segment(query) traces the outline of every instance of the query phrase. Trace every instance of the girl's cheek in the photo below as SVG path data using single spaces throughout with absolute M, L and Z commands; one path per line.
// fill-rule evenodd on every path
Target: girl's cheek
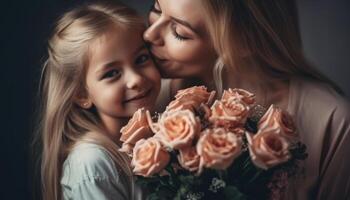
M 161 79 L 160 74 L 158 70 L 155 66 L 153 62 L 151 62 L 150 66 L 148 66 L 144 73 L 144 77 L 145 75 L 148 79 L 149 80 L 153 80 L 151 81 L 157 84 L 159 83 L 160 85 L 160 81 Z
M 158 15 L 152 12 L 149 14 L 149 16 L 148 21 L 149 19 L 148 23 L 149 21 L 149 25 L 151 25 L 156 22 L 156 20 L 160 17 Z

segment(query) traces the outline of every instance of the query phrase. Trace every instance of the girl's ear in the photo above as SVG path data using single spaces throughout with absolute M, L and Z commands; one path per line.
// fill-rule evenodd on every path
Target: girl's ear
M 85 109 L 90 109 L 91 108 L 93 104 L 92 104 L 91 100 L 87 99 L 83 100 L 79 100 L 75 102 L 82 108 Z
M 78 92 L 75 96 L 74 101 L 77 105 L 84 109 L 89 109 L 91 108 L 93 104 L 91 100 L 86 93 L 87 92 Z

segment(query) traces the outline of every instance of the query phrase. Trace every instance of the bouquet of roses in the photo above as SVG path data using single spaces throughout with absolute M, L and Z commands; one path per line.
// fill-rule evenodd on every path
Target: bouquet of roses
M 296 175 L 300 161 L 307 157 L 305 145 L 298 141 L 298 135 L 291 117 L 288 113 L 273 105 L 267 109 L 255 103 L 255 95 L 242 89 L 229 89 L 224 91 L 220 100 L 215 100 L 215 91 L 210 92 L 203 86 L 196 86 L 179 91 L 163 113 L 151 116 L 150 112 L 144 109 L 139 109 L 125 127 L 121 129 L 123 145 L 121 151 L 128 153 L 131 157 L 134 175 L 138 175 L 138 182 L 149 191 L 148 199 L 279 199 L 284 194 L 289 178 Z

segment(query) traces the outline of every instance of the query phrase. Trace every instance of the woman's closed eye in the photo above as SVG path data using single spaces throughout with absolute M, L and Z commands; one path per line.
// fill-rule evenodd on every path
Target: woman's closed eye
M 101 78 L 102 80 L 105 79 L 119 78 L 121 75 L 121 74 L 120 70 L 114 69 L 112 69 L 103 74 L 102 78 Z
M 176 25 L 174 22 L 171 26 L 171 31 L 174 37 L 179 40 L 182 41 L 189 39 L 191 39 L 180 34 L 176 31 Z

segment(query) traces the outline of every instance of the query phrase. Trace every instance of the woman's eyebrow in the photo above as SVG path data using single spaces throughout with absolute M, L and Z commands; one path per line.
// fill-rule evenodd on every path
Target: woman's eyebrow
M 171 19 L 180 24 L 184 26 L 185 26 L 190 29 L 197 34 L 198 34 L 198 33 L 189 22 L 183 20 L 173 17 L 171 17 Z
M 179 19 L 174 17 L 170 17 L 172 20 L 184 26 L 185 26 L 194 32 L 194 33 L 198 34 L 198 33 L 193 27 L 190 23 L 184 20 Z M 158 4 L 158 5 L 160 9 L 161 10 L 162 10 L 160 4 L 159 5 L 159 0 L 155 0 L 156 4 Z

